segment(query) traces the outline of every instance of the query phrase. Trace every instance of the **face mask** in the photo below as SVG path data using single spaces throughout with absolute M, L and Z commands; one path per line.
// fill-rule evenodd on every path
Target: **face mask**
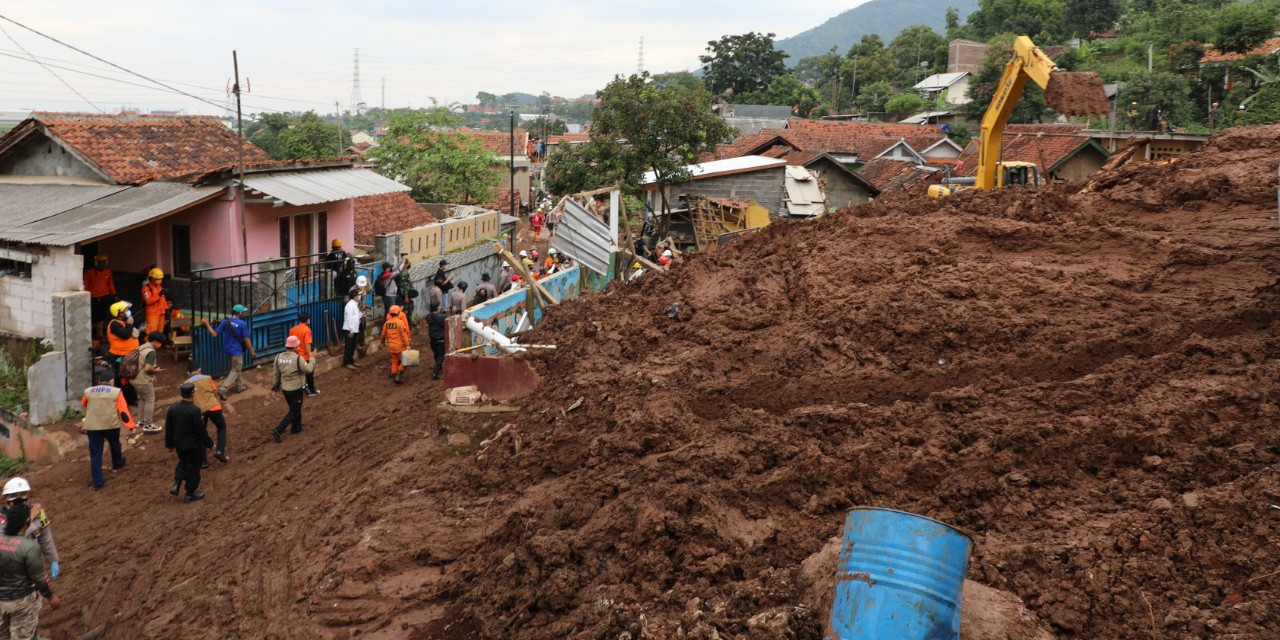
M 126 310 L 125 313 L 125 317 L 127 318 L 132 318 L 131 311 Z

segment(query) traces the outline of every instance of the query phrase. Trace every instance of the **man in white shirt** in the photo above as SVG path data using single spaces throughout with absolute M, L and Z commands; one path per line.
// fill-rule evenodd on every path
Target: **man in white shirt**
M 359 341 L 360 325 L 363 314 L 358 301 L 360 290 L 353 287 L 348 293 L 348 301 L 344 308 L 342 329 L 345 336 L 345 343 L 343 364 L 346 368 L 354 370 L 359 366 L 355 361 L 355 353 Z

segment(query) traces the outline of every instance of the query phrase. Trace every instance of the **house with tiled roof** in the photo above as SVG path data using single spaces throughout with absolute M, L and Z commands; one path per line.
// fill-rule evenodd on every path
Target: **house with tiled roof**
M 424 205 L 413 200 L 406 192 L 394 192 L 385 194 L 363 196 L 354 199 L 354 241 L 356 245 L 373 246 L 375 236 L 413 228 L 438 221 Z
M 731 143 L 720 145 L 712 152 L 703 155 L 701 160 L 705 162 L 750 156 L 758 156 L 782 160 L 791 166 L 804 167 L 814 172 L 824 184 L 824 189 L 831 207 L 840 208 L 866 202 L 879 193 L 875 187 L 864 180 L 833 156 L 823 151 L 800 151 L 782 135 L 770 132 L 743 136 Z
M 1067 182 L 1086 178 L 1104 165 L 1110 155 L 1099 142 L 1086 135 L 1056 134 L 1042 132 L 1043 125 L 1020 125 L 1006 129 L 1001 147 L 1001 161 L 1014 161 L 1029 162 L 1036 165 L 1042 182 Z M 954 174 L 961 176 L 976 176 L 978 142 L 975 138 L 970 144 L 961 159 L 965 161 L 963 169 Z
M 940 128 L 924 125 L 898 124 L 846 121 L 793 119 L 789 120 L 786 130 L 765 130 L 761 133 L 782 135 L 799 150 L 827 152 L 846 164 L 856 164 L 883 157 L 922 162 L 931 157 L 955 157 L 961 150 Z M 921 149 L 928 149 L 929 153 L 922 153 Z
M 36 113 L 0 138 L 0 240 L 6 249 L 0 259 L 0 295 L 10 302 L 0 312 L 0 331 L 44 337 L 53 331 L 47 311 L 50 294 L 81 289 L 81 272 L 92 265 L 95 254 L 108 255 L 120 297 L 139 306 L 143 271 L 154 265 L 166 272 L 166 285 L 180 304 L 190 305 L 191 277 L 202 272 L 209 278 L 239 271 L 244 263 L 283 258 L 310 260 L 304 257 L 328 251 L 333 238 L 352 245 L 355 197 L 409 191 L 406 187 L 357 165 L 352 157 L 301 161 L 275 161 L 213 117 Z
M 856 169 L 855 173 L 881 192 L 917 189 L 922 191 L 929 185 L 937 182 L 941 174 L 940 169 L 929 165 L 922 165 L 885 158 L 871 159 Z

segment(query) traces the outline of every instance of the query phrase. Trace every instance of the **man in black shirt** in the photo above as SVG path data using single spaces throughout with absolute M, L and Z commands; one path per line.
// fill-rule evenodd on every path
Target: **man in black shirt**
M 431 348 L 435 359 L 435 367 L 433 373 L 433 379 L 440 379 L 442 371 L 445 355 L 446 315 L 439 312 L 439 305 L 433 303 L 430 308 L 430 312 L 426 317 Z
M 207 432 L 201 411 L 193 402 L 195 384 L 185 383 L 180 386 L 181 401 L 170 406 L 166 415 L 165 430 L 165 444 L 167 449 L 176 450 L 178 461 L 175 473 L 175 483 L 169 493 L 177 496 L 185 480 L 187 492 L 183 499 L 183 503 L 203 499 L 206 495 L 198 490 L 200 479 L 200 469 L 204 459 L 204 450 L 213 447 L 213 442 Z

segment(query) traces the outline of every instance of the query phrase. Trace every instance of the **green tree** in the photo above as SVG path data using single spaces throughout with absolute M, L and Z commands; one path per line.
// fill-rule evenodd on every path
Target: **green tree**
M 818 90 L 802 82 L 794 75 L 789 73 L 776 76 L 765 90 L 742 95 L 742 101 L 746 103 L 768 105 L 788 106 L 792 108 L 794 113 L 802 117 L 807 117 L 823 102 Z
M 691 90 L 699 88 L 706 88 L 703 79 L 688 71 L 679 71 L 677 72 L 669 72 L 656 74 L 651 76 L 651 80 L 655 86 L 662 88 L 673 86 L 680 87 L 687 90 Z
M 1121 13 L 1121 5 L 1119 0 L 1066 0 L 1065 6 L 1064 27 L 1067 33 L 1083 38 L 1087 37 L 1092 33 L 1100 33 L 1111 29 L 1119 18 Z
M 700 55 L 699 59 L 703 65 L 704 78 L 708 88 L 714 93 L 730 93 L 737 95 L 766 88 L 773 78 L 786 72 L 784 61 L 789 55 L 774 48 L 774 33 L 763 34 L 750 32 L 745 34 L 724 36 L 719 41 L 709 41 L 704 55 Z
M 1157 71 L 1150 73 L 1142 72 L 1131 75 L 1119 91 L 1117 104 L 1126 105 L 1137 101 L 1139 113 L 1136 127 L 1140 130 L 1150 130 L 1154 128 L 1154 114 L 1157 109 L 1164 111 L 1167 121 L 1173 126 L 1184 126 L 1195 119 L 1188 82 L 1180 75 L 1164 71 Z
M 886 101 L 884 109 L 894 120 L 899 120 L 923 110 L 927 102 L 917 94 L 911 93 L 903 93 L 892 96 Z
M 910 87 L 937 70 L 945 70 L 948 52 L 946 40 L 926 26 L 912 26 L 901 31 L 888 46 L 887 50 L 892 57 L 899 72 L 897 83 L 900 88 Z
M 498 103 L 498 97 L 492 93 L 482 91 L 477 93 L 476 98 L 480 107 L 496 107 Z
M 886 102 L 894 93 L 894 88 L 887 82 L 881 81 L 863 84 L 859 82 L 859 92 L 857 98 L 857 106 L 862 113 L 884 113 L 886 109 Z
M 249 140 L 277 160 L 308 159 L 347 155 L 347 149 L 351 144 L 349 136 L 337 126 L 329 124 L 312 110 L 304 113 L 268 113 L 258 114 L 256 121 L 250 128 Z
M 1243 53 L 1248 52 L 1274 35 L 1277 23 L 1275 15 L 1270 8 L 1259 2 L 1236 3 L 1223 8 L 1218 14 L 1213 24 L 1215 37 L 1214 46 L 1221 51 Z
M 412 188 L 411 194 L 415 200 L 426 202 L 471 203 L 491 201 L 494 197 L 493 188 L 497 186 L 505 172 L 505 162 L 485 149 L 479 138 L 449 131 L 459 123 L 457 115 L 440 106 L 434 108 L 394 114 L 388 126 L 388 134 L 381 145 L 369 154 L 376 162 L 376 169 L 385 176 L 398 180 Z
M 595 151 L 600 157 L 588 159 L 599 171 L 606 184 L 617 183 L 633 194 L 638 191 L 642 176 L 647 172 L 652 173 L 660 194 L 662 212 L 667 214 L 666 186 L 687 177 L 686 166 L 695 163 L 700 155 L 710 151 L 737 133 L 710 110 L 714 97 L 704 89 L 689 90 L 676 87 L 659 88 L 648 81 L 648 73 L 625 78 L 618 76 L 596 95 L 601 101 L 594 114 L 591 132 L 592 144 L 584 151 Z M 660 233 L 665 234 L 670 217 L 664 214 L 660 221 Z
M 1010 33 L 1029 36 L 1034 40 L 1055 41 L 1061 37 L 1064 31 L 1063 20 L 1065 13 L 1064 0 L 981 0 L 978 11 L 970 16 L 969 24 L 974 27 L 976 38 L 987 39 L 1001 33 Z

